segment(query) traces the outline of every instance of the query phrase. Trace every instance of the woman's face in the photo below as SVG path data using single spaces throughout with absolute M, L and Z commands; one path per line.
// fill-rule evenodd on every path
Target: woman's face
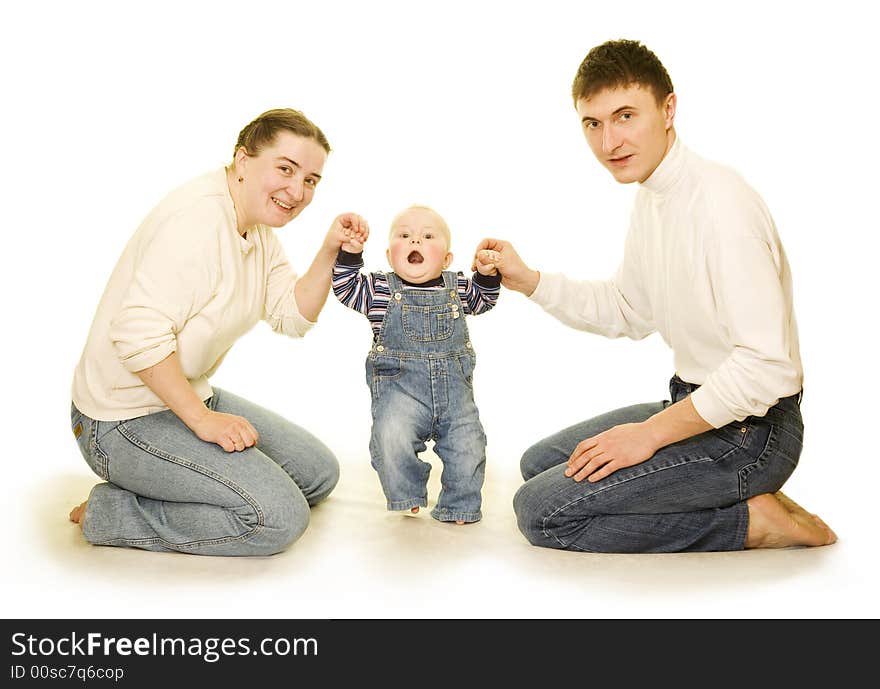
M 313 139 L 298 136 L 288 131 L 280 131 L 271 146 L 266 146 L 255 156 L 247 155 L 242 148 L 236 153 L 234 185 L 238 186 L 238 205 L 236 209 L 241 230 L 259 224 L 281 228 L 298 215 L 311 202 L 327 157 L 326 151 Z M 244 177 L 242 182 L 237 181 L 239 177 Z

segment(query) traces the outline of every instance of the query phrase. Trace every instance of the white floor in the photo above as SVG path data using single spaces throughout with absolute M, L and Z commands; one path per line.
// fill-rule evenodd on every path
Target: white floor
M 85 472 L 71 471 L 31 482 L 24 503 L 32 518 L 17 513 L 12 523 L 30 526 L 12 533 L 29 541 L 5 562 L 4 617 L 293 618 L 547 617 L 551 618 L 638 617 L 876 617 L 876 543 L 869 541 L 872 524 L 856 524 L 839 514 L 830 519 L 842 534 L 839 543 L 827 548 L 729 553 L 631 556 L 576 554 L 530 547 L 519 534 L 508 502 L 517 484 L 513 473 L 489 472 L 483 522 L 463 527 L 440 524 L 423 512 L 415 518 L 385 512 L 376 479 L 368 465 L 346 463 L 339 487 L 328 501 L 313 511 L 313 521 L 303 538 L 285 553 L 270 558 L 248 559 L 186 556 L 87 545 L 74 525 L 65 522 L 66 511 L 86 493 L 93 481 Z

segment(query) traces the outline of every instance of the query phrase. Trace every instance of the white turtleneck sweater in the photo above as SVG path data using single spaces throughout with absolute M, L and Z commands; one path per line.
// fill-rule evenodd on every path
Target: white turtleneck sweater
M 673 351 L 676 372 L 682 380 L 702 386 L 690 396 L 698 414 L 715 428 L 750 415 L 761 416 L 781 398 L 798 393 L 803 385 L 790 270 L 772 218 L 761 198 L 735 171 L 694 155 L 677 138 L 667 154 L 637 193 L 622 261 L 613 279 L 606 281 L 576 281 L 559 274 L 542 274 L 531 299 L 568 326 L 607 336 L 640 339 L 657 330 Z
M 130 240 L 112 274 L 97 309 L 81 359 L 73 375 L 72 398 L 78 409 L 93 419 L 108 421 L 132 418 L 167 409 L 163 401 L 144 385 L 137 373 L 156 364 L 176 350 L 183 372 L 202 400 L 213 395 L 208 380 L 234 342 L 263 318 L 277 332 L 295 337 L 304 335 L 313 325 L 298 310 L 294 293 L 297 277 L 286 258 L 280 242 L 270 227 L 259 225 L 248 230 L 246 238 L 239 235 L 233 202 L 228 190 L 225 168 L 197 178 L 172 192 L 153 209 Z

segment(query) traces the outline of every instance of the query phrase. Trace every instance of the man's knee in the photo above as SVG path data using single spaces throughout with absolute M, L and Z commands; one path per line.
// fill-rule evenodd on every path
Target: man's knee
M 547 458 L 548 450 L 543 441 L 541 441 L 528 448 L 523 455 L 520 461 L 520 468 L 523 479 L 527 481 L 545 470 L 548 462 Z
M 538 506 L 539 498 L 533 485 L 527 482 L 516 491 L 513 500 L 513 506 L 517 521 L 518 528 L 530 543 L 534 545 L 546 545 L 546 537 L 543 531 L 543 518 Z

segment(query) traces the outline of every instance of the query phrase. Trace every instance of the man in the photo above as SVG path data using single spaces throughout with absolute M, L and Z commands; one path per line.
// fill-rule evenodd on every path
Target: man
M 734 171 L 695 156 L 679 141 L 673 125 L 677 103 L 670 77 L 658 58 L 638 41 L 610 41 L 589 51 L 573 82 L 572 94 L 588 146 L 618 182 L 640 184 L 622 261 L 614 278 L 605 282 L 580 282 L 530 269 L 507 241 L 486 238 L 478 248 L 498 251 L 502 285 L 527 295 L 553 316 L 573 327 L 612 337 L 640 339 L 657 330 L 674 351 L 676 372 L 670 384 L 671 401 L 636 405 L 611 412 L 566 429 L 528 449 L 520 464 L 525 482 L 513 501 L 521 531 L 534 545 L 588 552 L 659 552 L 731 550 L 834 543 L 836 536 L 829 527 L 778 491 L 794 469 L 802 448 L 803 427 L 799 408 L 802 377 L 789 267 L 771 217 L 761 198 Z

